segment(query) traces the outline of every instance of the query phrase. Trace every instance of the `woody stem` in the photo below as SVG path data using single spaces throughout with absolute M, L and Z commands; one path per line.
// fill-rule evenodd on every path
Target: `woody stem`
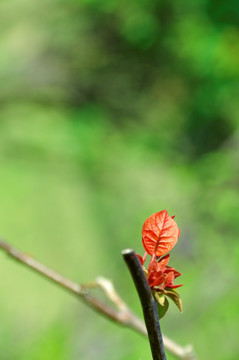
M 157 304 L 153 296 L 144 273 L 141 265 L 133 249 L 127 249 L 122 252 L 122 254 L 131 274 L 137 291 L 140 299 L 143 311 L 145 323 L 147 329 L 153 360 L 166 360 L 166 358 L 162 336 L 159 321 L 157 308 Z

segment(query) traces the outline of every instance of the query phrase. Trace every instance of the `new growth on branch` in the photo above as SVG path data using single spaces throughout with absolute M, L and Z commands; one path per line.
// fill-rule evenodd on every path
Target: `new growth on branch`
M 149 285 L 158 304 L 159 319 L 163 317 L 168 309 L 169 303 L 167 297 L 171 299 L 177 306 L 182 313 L 182 302 L 178 293 L 175 289 L 183 285 L 174 285 L 174 280 L 182 274 L 168 265 L 171 256 L 168 253 L 176 244 L 180 234 L 180 230 L 177 225 L 174 219 L 175 216 L 170 217 L 166 210 L 163 210 L 152 215 L 144 222 L 142 232 L 142 240 L 145 251 L 143 258 L 138 253 L 137 255 L 139 259 L 147 278 Z M 144 266 L 147 255 L 151 256 L 151 257 L 147 270 Z
M 139 286 L 140 297 L 144 297 L 143 304 L 149 301 L 150 305 L 145 311 L 147 316 L 146 325 L 152 327 L 153 337 L 149 339 L 153 346 L 163 346 L 175 357 L 182 360 L 196 360 L 192 346 L 187 344 L 184 348 L 165 335 L 161 336 L 161 332 L 157 333 L 159 326 L 155 320 L 165 314 L 168 302 L 165 296 L 171 298 L 182 311 L 181 299 L 175 289 L 178 285 L 174 285 L 174 279 L 182 275 L 173 268 L 168 266 L 169 256 L 160 257 L 170 251 L 177 241 L 179 234 L 179 230 L 174 220 L 168 215 L 166 209 L 149 217 L 145 222 L 143 226 L 143 244 L 146 252 L 143 258 L 132 251 L 124 251 L 123 254 L 128 266 L 139 270 L 140 275 L 136 281 Z M 144 323 L 130 308 L 119 295 L 116 291 L 111 281 L 102 277 L 97 277 L 95 281 L 87 284 L 80 285 L 56 272 L 42 263 L 33 258 L 27 253 L 23 253 L 8 243 L 0 239 L 0 248 L 11 257 L 64 289 L 75 295 L 85 303 L 100 314 L 117 323 L 132 329 L 137 332 L 147 336 L 147 331 Z M 91 294 L 91 288 L 100 287 L 109 301 L 110 299 L 112 306 Z M 152 256 L 147 270 L 144 266 L 147 254 Z M 163 348 L 161 348 L 161 356 L 157 359 L 164 359 Z M 158 309 L 152 304 L 156 304 L 154 297 L 158 303 Z

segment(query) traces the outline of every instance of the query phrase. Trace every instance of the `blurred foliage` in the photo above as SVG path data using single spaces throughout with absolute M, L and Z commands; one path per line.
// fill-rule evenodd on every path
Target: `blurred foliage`
M 141 254 L 141 227 L 145 219 L 154 212 L 164 209 L 175 215 L 182 232 L 180 240 L 173 252 L 172 264 L 183 273 L 184 286 L 180 291 L 184 306 L 184 314 L 180 315 L 172 304 L 162 324 L 163 331 L 181 344 L 193 343 L 199 359 L 238 360 L 238 270 L 239 246 L 237 241 L 239 229 L 239 109 L 238 105 L 239 83 L 239 6 L 236 0 L 230 2 L 202 0 L 189 1 L 141 0 L 122 1 L 108 0 L 44 0 L 38 3 L 27 0 L 1 0 L 0 6 L 0 235 L 66 275 L 80 282 L 86 282 L 101 274 L 112 279 L 120 293 L 137 312 L 141 311 L 131 280 L 119 253 L 124 247 L 133 247 Z M 149 358 L 149 347 L 143 338 L 100 317 L 62 291 L 1 255 L 0 264 L 0 344 L 1 360 L 70 359 L 104 359 L 119 360 Z

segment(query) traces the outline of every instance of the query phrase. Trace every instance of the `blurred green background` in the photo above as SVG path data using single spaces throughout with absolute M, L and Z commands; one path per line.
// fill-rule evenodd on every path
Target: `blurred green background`
M 180 290 L 185 312 L 180 314 L 173 303 L 161 324 L 164 333 L 182 345 L 193 344 L 199 359 L 238 360 L 239 352 L 238 332 L 239 210 L 239 27 L 239 1 L 181 0 L 136 0 L 126 1 L 104 0 L 43 0 L 39 2 L 27 0 L 0 0 L 0 236 L 77 282 L 87 282 L 99 275 L 112 279 L 119 292 L 137 313 L 141 314 L 139 302 L 120 252 L 123 248 L 132 247 L 142 255 L 141 230 L 144 220 L 153 213 L 163 209 L 174 215 L 181 230 L 180 240 L 172 253 L 171 265 L 183 273 L 179 281 L 185 284 Z M 147 340 L 127 329 L 122 328 L 99 316 L 65 292 L 0 253 L 0 360 L 84 360 L 102 359 L 121 360 L 151 358 Z

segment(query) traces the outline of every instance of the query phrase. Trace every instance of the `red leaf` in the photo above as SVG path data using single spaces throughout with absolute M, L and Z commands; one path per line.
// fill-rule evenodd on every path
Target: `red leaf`
M 142 257 L 140 257 L 142 256 L 136 253 L 136 255 L 138 258 L 142 266 L 144 263 L 144 261 Z
M 161 270 L 165 270 L 164 269 L 167 265 L 169 261 L 170 255 L 168 254 L 166 255 L 159 260 L 158 263 L 160 267 Z
M 183 284 L 179 284 L 181 285 L 167 285 L 167 287 L 173 289 L 183 286 Z
M 165 270 L 163 271 L 167 274 L 169 272 L 173 271 L 174 273 L 174 278 L 176 278 L 181 275 L 183 275 L 181 273 L 176 270 L 172 267 L 166 266 Z
M 142 237 L 143 245 L 148 254 L 152 255 L 161 256 L 165 254 L 171 250 L 177 242 L 179 235 L 179 230 L 175 221 L 168 214 L 166 210 L 163 210 L 150 216 L 144 223 L 142 231 Z
M 162 271 L 161 270 L 160 265 L 155 261 L 157 260 L 151 260 L 148 269 L 148 282 L 150 287 L 156 286 L 159 285 L 164 282 L 164 275 Z
M 142 265 L 143 265 L 146 259 L 147 253 L 146 251 L 143 257 L 140 257 L 142 256 L 136 253 L 136 255 L 138 258 L 141 264 Z

